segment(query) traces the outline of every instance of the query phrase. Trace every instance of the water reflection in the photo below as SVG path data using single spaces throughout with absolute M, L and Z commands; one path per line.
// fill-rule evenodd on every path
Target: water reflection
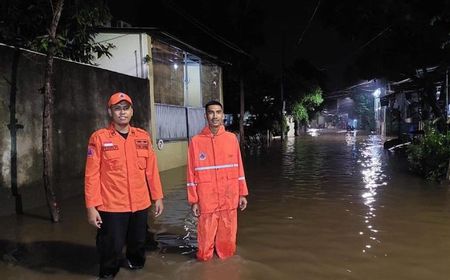
M 378 230 L 375 226 L 374 219 L 376 216 L 376 206 L 377 192 L 379 188 L 388 184 L 385 180 L 386 176 L 383 172 L 381 158 L 383 150 L 382 139 L 377 135 L 370 135 L 363 146 L 361 153 L 361 159 L 358 161 L 362 167 L 362 171 L 364 187 L 364 191 L 361 196 L 364 204 L 367 208 L 364 218 L 364 222 L 366 226 L 364 230 L 359 232 L 360 235 L 367 235 L 368 237 L 367 243 L 362 251 L 365 253 L 373 247 L 374 243 L 380 243 L 380 241 L 377 237 Z
M 308 127 L 307 132 L 310 136 L 316 137 L 320 135 L 319 133 L 320 129 L 314 128 L 309 128 Z
M 180 275 L 179 279 L 191 279 L 208 280 L 212 279 L 219 280 L 240 280 L 243 267 L 242 267 L 245 262 L 243 259 L 238 256 L 234 256 L 224 261 L 217 259 L 213 259 L 208 262 L 188 262 L 185 267 L 180 268 L 178 275 Z M 179 273 L 184 270 L 189 273 Z
M 357 131 L 350 131 L 346 133 L 346 137 L 345 138 L 347 145 L 348 146 L 354 146 L 356 143 L 356 137 Z
M 190 212 L 186 197 L 185 167 L 161 173 L 165 197 L 165 212 L 156 219 L 151 218 L 150 229 L 155 235 L 159 250 L 147 250 L 148 260 L 143 270 L 137 272 L 121 269 L 116 279 L 214 279 L 218 280 L 311 279 L 317 280 L 342 279 L 362 279 L 366 280 L 395 279 L 421 280 L 426 279 L 447 280 L 450 273 L 449 259 L 450 253 L 450 194 L 447 187 L 434 186 L 406 172 L 401 159 L 386 156 L 379 137 L 344 131 L 337 133 L 321 130 L 319 137 L 305 136 L 274 142 L 260 153 L 247 154 L 244 160 L 250 193 L 248 210 L 239 213 L 238 242 L 237 255 L 225 261 L 216 258 L 207 263 L 195 261 L 196 221 Z M 0 264 L 1 279 L 66 279 L 75 280 L 93 278 L 98 269 L 95 248 L 95 231 L 86 221 L 83 196 L 65 202 L 65 222 L 56 225 L 35 217 L 47 215 L 47 207 L 33 210 L 33 215 L 15 216 L 0 219 L 0 256 L 4 257 Z

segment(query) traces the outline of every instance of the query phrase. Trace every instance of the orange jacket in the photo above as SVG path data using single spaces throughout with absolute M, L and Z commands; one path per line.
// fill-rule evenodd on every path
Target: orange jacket
M 237 138 L 233 133 L 226 132 L 222 125 L 217 134 L 213 135 L 208 127 L 204 128 L 201 133 L 193 137 L 190 142 L 188 151 L 187 184 L 188 200 L 190 204 L 198 203 L 201 213 L 210 213 L 223 210 L 237 209 L 239 201 L 239 196 L 244 196 L 248 195 L 248 191 L 245 179 L 244 172 L 239 145 Z
M 157 164 L 157 160 L 151 145 L 151 141 L 148 133 L 142 129 L 130 127 L 127 139 L 124 139 L 110 124 L 110 127 L 98 130 L 91 135 L 89 142 L 85 173 L 85 199 L 87 208 L 93 207 L 97 207 L 98 210 L 110 212 L 133 212 L 147 208 L 151 205 L 150 196 L 154 200 L 161 199 L 163 196 Z

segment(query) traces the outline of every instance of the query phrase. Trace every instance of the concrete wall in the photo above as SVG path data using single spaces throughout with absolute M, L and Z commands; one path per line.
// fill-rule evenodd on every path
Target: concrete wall
M 187 161 L 187 152 L 188 140 L 184 141 L 165 142 L 163 147 L 160 151 L 157 147 L 156 143 L 154 148 L 157 154 L 159 170 L 162 171 L 186 165 Z
M 90 133 L 108 124 L 106 109 L 107 100 L 112 93 L 118 91 L 125 91 L 133 98 L 135 110 L 133 125 L 149 130 L 150 125 L 148 116 L 150 115 L 148 80 L 117 73 L 82 64 L 55 59 L 54 78 L 55 95 L 54 136 L 54 178 L 58 197 L 63 198 L 83 193 L 83 178 L 87 143 Z M 17 73 L 16 118 L 24 127 L 17 132 L 17 176 L 19 192 L 23 195 L 24 210 L 37 206 L 45 204 L 44 192 L 42 182 L 42 155 L 41 148 L 42 110 L 43 98 L 38 89 L 43 87 L 45 60 L 45 56 L 22 50 L 18 58 L 17 63 L 13 63 L 15 49 L 0 44 L 0 114 L 0 152 L 1 156 L 0 165 L 0 216 L 14 212 L 14 202 L 11 192 L 11 136 L 7 125 L 10 121 L 10 109 L 11 79 L 13 72 Z
M 144 33 L 140 34 L 107 33 L 100 33 L 95 38 L 96 42 L 111 43 L 116 47 L 110 50 L 112 57 L 103 56 L 96 61 L 100 68 L 106 69 L 136 77 L 143 78 L 148 78 L 148 66 L 145 62 L 145 58 L 148 53 L 148 43 L 147 34 Z

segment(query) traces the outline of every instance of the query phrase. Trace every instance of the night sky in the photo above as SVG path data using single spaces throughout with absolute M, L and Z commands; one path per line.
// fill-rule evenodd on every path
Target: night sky
M 165 1 L 161 0 L 151 1 L 134 0 L 136 1 L 108 1 L 114 19 L 122 19 L 130 23 L 134 26 L 145 27 L 160 27 L 201 49 L 220 56 L 226 56 L 226 54 L 216 52 L 218 42 L 202 29 L 205 25 L 212 32 L 237 45 L 258 60 L 263 68 L 274 75 L 279 75 L 281 66 L 282 50 L 284 45 L 284 61 L 285 65 L 297 58 L 302 58 L 308 61 L 328 76 L 328 89 L 335 89 L 343 86 L 342 77 L 345 67 L 352 59 L 352 53 L 357 46 L 341 39 L 333 29 L 323 24 L 321 10 L 323 3 L 317 0 L 297 1 L 282 1 L 278 3 L 266 0 L 254 1 Z M 260 33 L 261 37 L 257 39 L 252 48 L 248 48 L 243 40 L 239 39 L 239 32 L 230 28 L 230 23 L 245 12 L 247 20 L 244 24 L 248 29 L 243 37 L 249 37 Z M 246 7 L 238 6 L 242 2 L 247 3 Z

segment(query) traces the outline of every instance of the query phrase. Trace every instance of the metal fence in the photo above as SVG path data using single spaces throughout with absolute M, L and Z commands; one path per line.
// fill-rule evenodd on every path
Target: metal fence
M 203 108 L 191 108 L 189 107 L 185 109 L 187 109 L 188 123 L 188 133 L 189 131 L 188 138 L 190 138 L 197 134 L 205 127 L 206 123 L 204 115 L 205 113 L 205 109 Z
M 156 123 L 158 132 L 157 137 L 158 139 L 169 140 L 185 140 L 199 133 L 205 125 L 204 112 L 204 108 L 195 108 L 172 105 L 164 104 L 156 104 Z

